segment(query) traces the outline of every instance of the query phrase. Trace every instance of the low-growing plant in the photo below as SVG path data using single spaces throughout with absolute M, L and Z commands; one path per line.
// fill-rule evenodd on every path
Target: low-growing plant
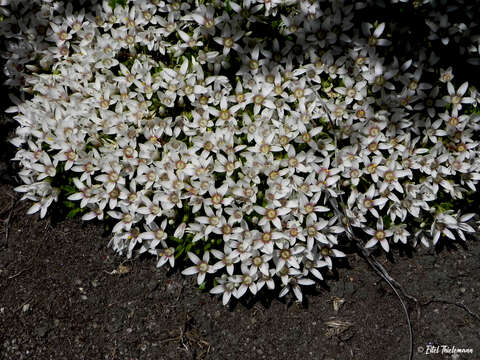
M 301 287 L 323 280 L 324 271 L 333 268 L 335 258 L 346 256 L 340 249 L 351 241 L 359 241 L 365 249 L 380 248 L 387 252 L 398 244 L 434 246 L 441 238 L 465 241 L 467 234 L 475 231 L 474 213 L 464 213 L 459 205 L 474 194 L 480 178 L 478 148 L 478 93 L 470 82 L 455 82 L 453 67 L 440 68 L 432 45 L 417 48 L 415 53 L 404 51 L 393 41 L 409 29 L 368 17 L 366 10 L 372 1 L 228 1 L 104 1 L 90 12 L 74 10 L 73 5 L 35 0 L 20 8 L 12 4 L 7 14 L 21 12 L 23 24 L 8 16 L 0 23 L 3 32 L 10 41 L 6 71 L 10 85 L 20 86 L 24 97 L 8 110 L 19 124 L 12 142 L 18 149 L 14 159 L 21 165 L 19 176 L 23 183 L 15 189 L 33 202 L 28 214 L 39 212 L 43 218 L 52 202 L 62 198 L 70 216 L 81 215 L 83 220 L 115 218 L 109 245 L 120 254 L 149 253 L 158 257 L 158 266 L 174 266 L 178 258 L 188 258 L 193 264 L 182 272 L 194 276 L 203 288 L 207 276 L 216 281 L 209 292 L 222 295 L 224 304 L 249 292 L 255 295 L 263 288 L 280 288 L 279 297 L 291 292 L 302 301 Z M 458 24 L 445 24 L 443 10 L 457 14 L 436 4 L 402 1 L 392 12 L 421 14 L 428 19 L 424 35 L 406 45 L 406 51 L 416 41 L 464 44 L 462 39 L 479 40 Z M 476 52 L 470 44 L 465 50 L 470 64 L 477 65 Z

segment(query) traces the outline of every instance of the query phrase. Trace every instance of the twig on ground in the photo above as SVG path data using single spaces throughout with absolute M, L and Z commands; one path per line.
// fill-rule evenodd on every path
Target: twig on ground
M 447 304 L 452 305 L 454 305 L 463 309 L 464 310 L 473 317 L 479 321 L 480 321 L 480 316 L 474 312 L 471 311 L 465 304 L 458 302 L 454 302 L 442 299 L 435 299 L 433 298 L 424 303 L 422 303 L 418 304 L 422 307 L 428 306 L 430 304 L 434 302 Z
M 17 273 L 13 275 L 8 277 L 7 279 L 12 279 L 19 276 L 23 273 L 31 268 L 32 267 L 28 267 L 28 268 L 23 269 Z
M 5 238 L 3 247 L 6 248 L 8 247 L 8 243 L 10 224 L 11 218 L 17 202 L 16 197 L 15 199 L 12 195 L 12 201 L 8 210 L 8 216 L 4 219 L 0 220 L 4 223 L 5 231 Z
M 397 281 L 396 281 L 390 276 L 386 270 L 364 247 L 360 239 L 357 238 L 349 226 L 347 224 L 346 229 L 347 238 L 354 242 L 358 250 L 363 256 L 368 263 L 379 276 L 384 279 L 394 292 L 400 301 L 405 314 L 409 331 L 410 346 L 409 355 L 409 360 L 413 360 L 413 346 L 414 342 L 413 337 L 413 329 L 407 307 L 397 290 L 397 288 L 401 291 L 404 296 L 415 301 L 418 304 L 418 300 L 414 297 L 406 294 L 406 293 Z M 332 197 L 330 197 L 329 201 L 335 211 L 340 218 L 343 216 L 336 199 Z
M 189 351 L 188 346 L 185 344 L 184 339 L 184 335 L 183 330 L 180 326 L 180 340 L 183 346 L 188 353 Z
M 395 287 L 397 287 L 405 297 L 412 299 L 417 303 L 418 302 L 413 296 L 408 296 L 398 282 L 393 279 L 383 267 L 378 262 L 365 248 L 361 240 L 357 238 L 348 224 L 345 227 L 348 238 L 355 243 L 358 250 L 369 264 L 380 277 L 384 279 L 393 290 L 400 301 L 404 310 L 409 330 L 410 343 L 409 360 L 413 360 L 413 329 L 411 323 L 409 314 L 406 305 Z M 330 115 L 329 110 L 322 98 L 315 92 L 314 92 L 320 103 L 332 128 L 335 129 L 335 124 Z M 340 210 L 337 198 L 329 196 L 329 201 L 340 220 L 344 217 L 344 213 Z M 334 136 L 334 148 L 338 150 L 336 133 Z M 338 197 L 339 196 L 343 203 L 342 196 L 343 192 L 339 191 Z M 335 149 L 335 159 L 338 155 L 338 151 Z
M 24 306 L 25 305 L 29 303 L 32 299 L 32 297 L 30 297 L 31 293 L 31 291 L 28 296 L 26 301 L 24 302 L 16 309 L 15 310 L 14 312 L 16 312 L 23 308 Z

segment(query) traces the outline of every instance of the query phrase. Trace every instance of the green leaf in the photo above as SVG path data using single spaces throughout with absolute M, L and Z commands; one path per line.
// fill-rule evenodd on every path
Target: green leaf
M 121 7 L 126 7 L 127 0 L 110 0 L 109 2 L 109 6 L 113 9 L 118 5 L 123 6 Z
M 75 203 L 71 201 L 64 201 L 63 203 L 65 207 L 70 208 L 72 209 L 77 208 L 78 204 Z

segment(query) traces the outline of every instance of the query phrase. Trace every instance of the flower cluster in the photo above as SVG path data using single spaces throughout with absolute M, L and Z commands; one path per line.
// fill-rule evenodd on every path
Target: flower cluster
M 67 198 L 80 204 L 83 220 L 115 218 L 110 244 L 119 254 L 150 253 L 158 257 L 158 266 L 172 265 L 183 250 L 194 264 L 182 273 L 196 276 L 199 286 L 209 273 L 216 276 L 212 293 L 223 295 L 223 302 L 268 288 L 281 287 L 280 297 L 291 291 L 301 301 L 301 287 L 323 279 L 322 272 L 333 267 L 335 257 L 343 257 L 344 231 L 355 232 L 367 248 L 378 247 L 387 252 L 394 243 L 434 245 L 441 237 L 466 240 L 465 234 L 474 231 L 471 214 L 462 214 L 450 204 L 473 194 L 480 179 L 480 160 L 478 146 L 479 116 L 475 114 L 478 98 L 476 90 L 466 82 L 456 83 L 453 68 L 438 68 L 426 48 L 414 55 L 395 53 L 393 27 L 384 22 L 367 22 L 359 15 L 370 2 L 340 1 L 188 1 L 137 0 L 112 9 L 106 0 L 91 11 L 77 10 L 61 2 L 36 0 L 23 7 L 9 10 L 24 13 L 24 24 L 9 16 L 1 23 L 2 31 L 15 40 L 27 35 L 29 47 L 9 46 L 6 71 L 12 85 L 21 86 L 26 98 L 10 109 L 19 125 L 12 143 L 19 149 L 14 159 L 22 166 L 19 175 L 24 184 L 15 189 L 34 202 L 28 212 L 45 215 L 50 204 L 59 198 L 58 177 L 71 177 L 75 189 Z M 189 250 L 200 244 L 201 254 Z

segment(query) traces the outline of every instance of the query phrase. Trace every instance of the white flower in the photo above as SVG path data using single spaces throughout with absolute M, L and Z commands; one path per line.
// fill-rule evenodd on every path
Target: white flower
M 322 231 L 328 225 L 328 221 L 324 219 L 319 219 L 316 221 L 311 218 L 307 218 L 306 225 L 303 230 L 303 234 L 307 239 L 307 250 L 311 252 L 314 248 L 315 242 L 326 244 L 330 243 L 327 237 Z
M 111 192 L 115 188 L 117 184 L 125 185 L 125 179 L 121 175 L 121 168 L 120 164 L 116 163 L 106 163 L 103 169 L 104 174 L 96 176 L 95 179 L 96 180 L 104 183 L 105 188 L 107 192 Z
M 239 284 L 239 286 L 234 294 L 235 298 L 239 298 L 245 294 L 248 289 L 254 296 L 257 292 L 256 280 L 258 276 L 255 268 L 253 267 L 248 268 L 247 264 L 242 264 L 241 268 L 242 274 L 237 276 Z
M 157 250 L 156 252 L 157 256 L 159 259 L 157 265 L 157 267 L 162 267 L 165 263 L 169 262 L 169 263 L 172 268 L 174 267 L 175 259 L 175 249 L 172 247 L 168 247 L 170 248 L 165 248 L 161 250 Z
M 293 269 L 289 269 L 289 272 L 294 276 L 289 277 L 288 281 L 284 286 L 279 295 L 279 297 L 283 297 L 291 290 L 293 291 L 296 297 L 298 302 L 302 302 L 303 296 L 301 290 L 300 285 L 313 285 L 316 283 L 313 280 L 303 277 L 299 271 L 294 271 Z
M 368 40 L 368 45 L 372 47 L 379 46 L 387 46 L 393 43 L 389 40 L 380 37 L 384 31 L 385 27 L 385 23 L 380 23 L 375 29 L 372 34 L 371 30 L 373 27 L 373 25 L 369 23 L 362 23 L 362 31 L 364 35 L 369 37 Z
M 411 169 L 404 170 L 401 165 L 397 163 L 395 159 L 390 159 L 388 165 L 389 166 L 379 166 L 378 170 L 383 179 L 383 180 L 379 185 L 379 192 L 383 193 L 386 189 L 390 190 L 390 191 L 394 189 L 403 194 L 403 188 L 398 179 L 407 176 L 412 176 Z
M 278 272 L 285 266 L 292 267 L 298 269 L 300 268 L 299 260 L 301 256 L 298 255 L 305 251 L 305 246 L 297 245 L 291 248 L 290 249 L 288 241 L 279 241 L 277 244 L 279 248 L 274 251 L 273 259 L 276 264 L 276 271 Z
M 217 189 L 213 184 L 209 187 L 208 191 L 210 195 L 210 198 L 204 199 L 204 207 L 212 206 L 217 209 L 221 209 L 223 205 L 224 206 L 228 206 L 235 200 L 231 197 L 226 197 L 228 189 L 228 185 L 229 184 L 225 183 Z
M 222 299 L 223 306 L 227 305 L 231 298 L 232 294 L 236 297 L 238 297 L 237 295 L 238 277 L 223 277 L 217 279 L 218 285 L 212 288 L 210 291 L 211 294 L 223 294 Z
M 462 104 L 468 104 L 473 103 L 476 99 L 469 97 L 464 97 L 465 94 L 468 88 L 468 82 L 465 82 L 455 91 L 453 84 L 451 82 L 447 82 L 448 95 L 443 97 L 443 100 L 452 105 L 452 109 L 453 111 L 462 109 Z
M 390 227 L 393 232 L 393 241 L 396 243 L 400 241 L 401 243 L 406 244 L 408 238 L 411 234 L 406 230 L 406 224 L 401 224 Z
M 446 212 L 436 214 L 435 218 L 432 224 L 430 229 L 430 233 L 433 239 L 433 244 L 436 245 L 441 235 L 450 238 L 451 240 L 455 240 L 455 236 L 450 229 L 457 229 L 457 219 L 453 216 Z
M 57 43 L 57 45 L 61 45 L 65 42 L 73 38 L 70 32 L 68 32 L 68 24 L 66 24 L 58 25 L 50 21 L 50 25 L 53 31 L 49 38 Z
M 270 207 L 265 208 L 260 206 L 255 205 L 254 210 L 259 214 L 263 216 L 258 223 L 259 226 L 263 226 L 268 222 L 272 222 L 275 227 L 279 230 L 282 230 L 282 225 L 279 217 L 283 216 L 289 213 L 291 209 L 286 207 L 280 208 L 268 208 Z
M 53 201 L 57 201 L 58 200 L 59 190 L 57 189 L 51 188 L 51 189 L 48 194 L 42 196 L 42 198 L 35 202 L 33 204 L 27 211 L 27 214 L 33 214 L 39 211 L 40 211 L 40 218 L 44 218 L 47 212 L 48 207 L 52 204 Z
M 370 248 L 374 246 L 379 243 L 386 252 L 389 252 L 389 244 L 387 238 L 392 236 L 393 234 L 392 230 L 384 230 L 383 219 L 380 217 L 377 221 L 377 225 L 376 229 L 371 229 L 373 228 L 368 227 L 364 230 L 367 234 L 373 237 L 365 244 L 365 248 Z
M 234 264 L 238 262 L 239 262 L 240 258 L 238 257 L 232 256 L 232 251 L 231 247 L 226 244 L 224 246 L 224 252 L 214 249 L 211 250 L 211 252 L 216 258 L 220 260 L 212 266 L 217 270 L 217 271 L 222 268 L 225 267 L 229 275 L 233 275 L 234 268 Z
M 89 203 L 96 203 L 98 200 L 96 188 L 92 186 L 88 186 L 82 183 L 78 178 L 74 178 L 73 181 L 76 187 L 80 192 L 69 195 L 67 199 L 70 200 L 81 200 L 80 205 L 81 208 L 85 207 Z
M 222 33 L 222 37 L 214 37 L 214 41 L 223 46 L 223 55 L 228 55 L 231 48 L 238 52 L 242 52 L 242 48 L 236 43 L 243 35 L 243 31 L 238 31 L 232 32 L 229 24 L 228 23 L 223 26 Z
M 452 82 L 451 81 L 454 76 L 452 72 L 452 67 L 450 67 L 445 70 L 446 69 L 440 69 L 440 76 L 439 80 L 444 83 Z
M 322 275 L 318 269 L 319 268 L 327 266 L 327 262 L 322 260 L 317 260 L 319 259 L 313 260 L 313 261 L 307 258 L 304 258 L 303 263 L 303 274 L 306 278 L 307 277 L 309 273 L 310 273 L 318 279 L 323 281 L 323 277 Z
M 231 225 L 227 224 L 226 219 L 222 215 L 222 209 L 218 209 L 215 214 L 209 205 L 204 208 L 206 216 L 195 217 L 195 219 L 198 223 L 206 225 L 205 230 L 204 228 L 203 235 L 206 240 L 211 232 L 221 234 L 224 226 L 228 226 L 230 230 L 228 236 L 232 233 Z
M 197 284 L 200 285 L 204 282 L 207 273 L 213 273 L 217 270 L 214 267 L 208 264 L 209 260 L 209 253 L 207 250 L 203 255 L 202 261 L 198 256 L 191 252 L 188 252 L 188 256 L 195 265 L 188 268 L 182 271 L 182 275 L 193 275 L 198 274 L 197 279 Z
M 329 245 L 322 246 L 319 251 L 320 258 L 325 262 L 329 269 L 333 269 L 333 265 L 332 258 L 337 257 L 343 257 L 347 256 L 341 251 L 337 249 L 333 248 L 333 244 L 327 244 Z

